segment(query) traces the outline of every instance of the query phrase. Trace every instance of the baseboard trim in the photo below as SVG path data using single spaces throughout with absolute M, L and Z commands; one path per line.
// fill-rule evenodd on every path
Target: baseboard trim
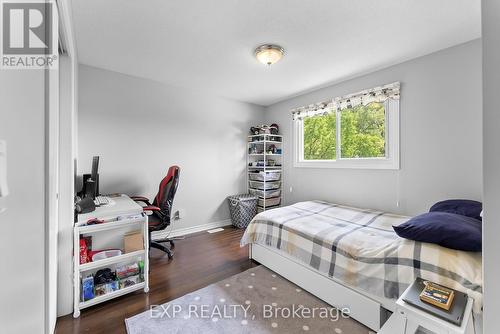
M 231 220 L 229 219 L 214 222 L 185 228 L 175 229 L 170 232 L 168 228 L 164 231 L 153 233 L 152 238 L 156 240 L 168 237 L 177 237 L 184 236 L 190 234 L 201 232 L 225 226 L 231 225 Z

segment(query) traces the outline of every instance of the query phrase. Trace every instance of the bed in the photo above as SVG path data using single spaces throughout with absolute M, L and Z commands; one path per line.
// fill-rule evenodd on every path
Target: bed
M 466 293 L 474 299 L 474 313 L 480 313 L 482 304 L 482 266 L 481 253 L 467 252 L 449 249 L 433 244 L 417 242 L 398 237 L 391 226 L 407 222 L 408 217 L 371 210 L 355 208 L 319 201 L 307 201 L 261 213 L 256 216 L 247 228 L 241 240 L 241 245 L 251 244 L 251 257 L 329 303 L 338 307 L 349 307 L 351 316 L 374 330 L 379 330 L 387 316 L 386 310 L 393 311 L 395 301 L 416 277 L 421 277 L 450 287 Z

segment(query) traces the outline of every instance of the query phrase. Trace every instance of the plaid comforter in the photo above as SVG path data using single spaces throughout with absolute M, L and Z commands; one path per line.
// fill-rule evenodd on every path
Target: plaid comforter
M 256 216 L 247 228 L 241 240 L 241 245 L 254 243 L 278 249 L 284 252 L 324 274 L 342 281 L 346 284 L 381 297 L 396 299 L 418 276 L 466 293 L 474 299 L 474 312 L 481 312 L 482 300 L 482 269 L 481 253 L 467 252 L 449 249 L 433 244 L 412 241 L 398 237 L 391 226 L 406 222 L 409 217 L 395 215 L 372 210 L 365 210 L 317 201 L 307 201 L 261 213 Z

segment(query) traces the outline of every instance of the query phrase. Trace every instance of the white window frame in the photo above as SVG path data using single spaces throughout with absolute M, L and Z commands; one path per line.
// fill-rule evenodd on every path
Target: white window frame
M 400 108 L 399 99 L 389 99 L 384 102 L 385 112 L 385 124 L 386 128 L 385 135 L 385 148 L 386 156 L 381 158 L 341 158 L 341 152 L 340 111 L 335 111 L 337 120 L 336 125 L 336 160 L 304 160 L 303 157 L 303 119 L 293 120 L 294 149 L 294 167 L 305 168 L 339 168 L 362 169 L 383 169 L 396 170 L 400 169 Z

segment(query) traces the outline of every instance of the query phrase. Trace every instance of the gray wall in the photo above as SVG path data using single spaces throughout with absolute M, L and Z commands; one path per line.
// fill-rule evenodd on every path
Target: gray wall
M 285 188 L 286 203 L 292 203 L 303 200 L 319 199 L 363 207 L 373 208 L 411 215 L 426 211 L 433 202 L 448 198 L 463 198 L 480 199 L 482 191 L 481 114 L 481 43 L 479 39 L 471 42 L 416 59 L 354 79 L 280 102 L 267 108 L 266 122 L 278 122 L 286 141 Z M 290 109 L 330 98 L 389 83 L 401 81 L 401 171 L 375 170 L 328 169 L 293 168 L 292 151 L 292 125 Z M 289 192 L 289 186 L 293 186 L 293 192 Z
M 3 254 L 0 281 L 1 290 L 0 299 L 0 321 L 2 333 L 43 333 L 45 326 L 45 189 L 45 95 L 44 72 L 36 70 L 2 70 L 0 74 L 0 139 L 7 140 L 7 172 L 10 195 L 0 199 L 0 207 L 8 210 L 0 214 L 0 225 L 2 229 L 0 236 L 0 254 Z
M 500 2 L 496 0 L 483 0 L 482 20 L 483 36 L 483 100 L 484 104 L 483 119 L 484 130 L 483 137 L 484 165 L 484 196 L 483 241 L 484 301 L 484 333 L 497 333 L 499 328 L 498 317 L 500 310 L 500 287 L 498 283 L 500 275 L 498 256 L 500 252 L 500 171 L 500 115 L 499 107 L 500 79 L 500 34 Z
M 174 210 L 184 209 L 186 214 L 184 219 L 174 222 L 173 229 L 180 229 L 229 219 L 226 196 L 246 191 L 245 179 L 246 137 L 249 126 L 263 122 L 263 108 L 255 105 L 214 97 L 201 92 L 172 87 L 152 81 L 81 65 L 79 69 L 79 101 L 78 168 L 80 173 L 90 171 L 92 155 L 101 156 L 100 175 L 102 193 L 119 192 L 134 195 L 142 194 L 152 199 L 157 192 L 159 183 L 166 173 L 169 166 L 176 164 L 181 167 L 180 183 L 174 203 Z

